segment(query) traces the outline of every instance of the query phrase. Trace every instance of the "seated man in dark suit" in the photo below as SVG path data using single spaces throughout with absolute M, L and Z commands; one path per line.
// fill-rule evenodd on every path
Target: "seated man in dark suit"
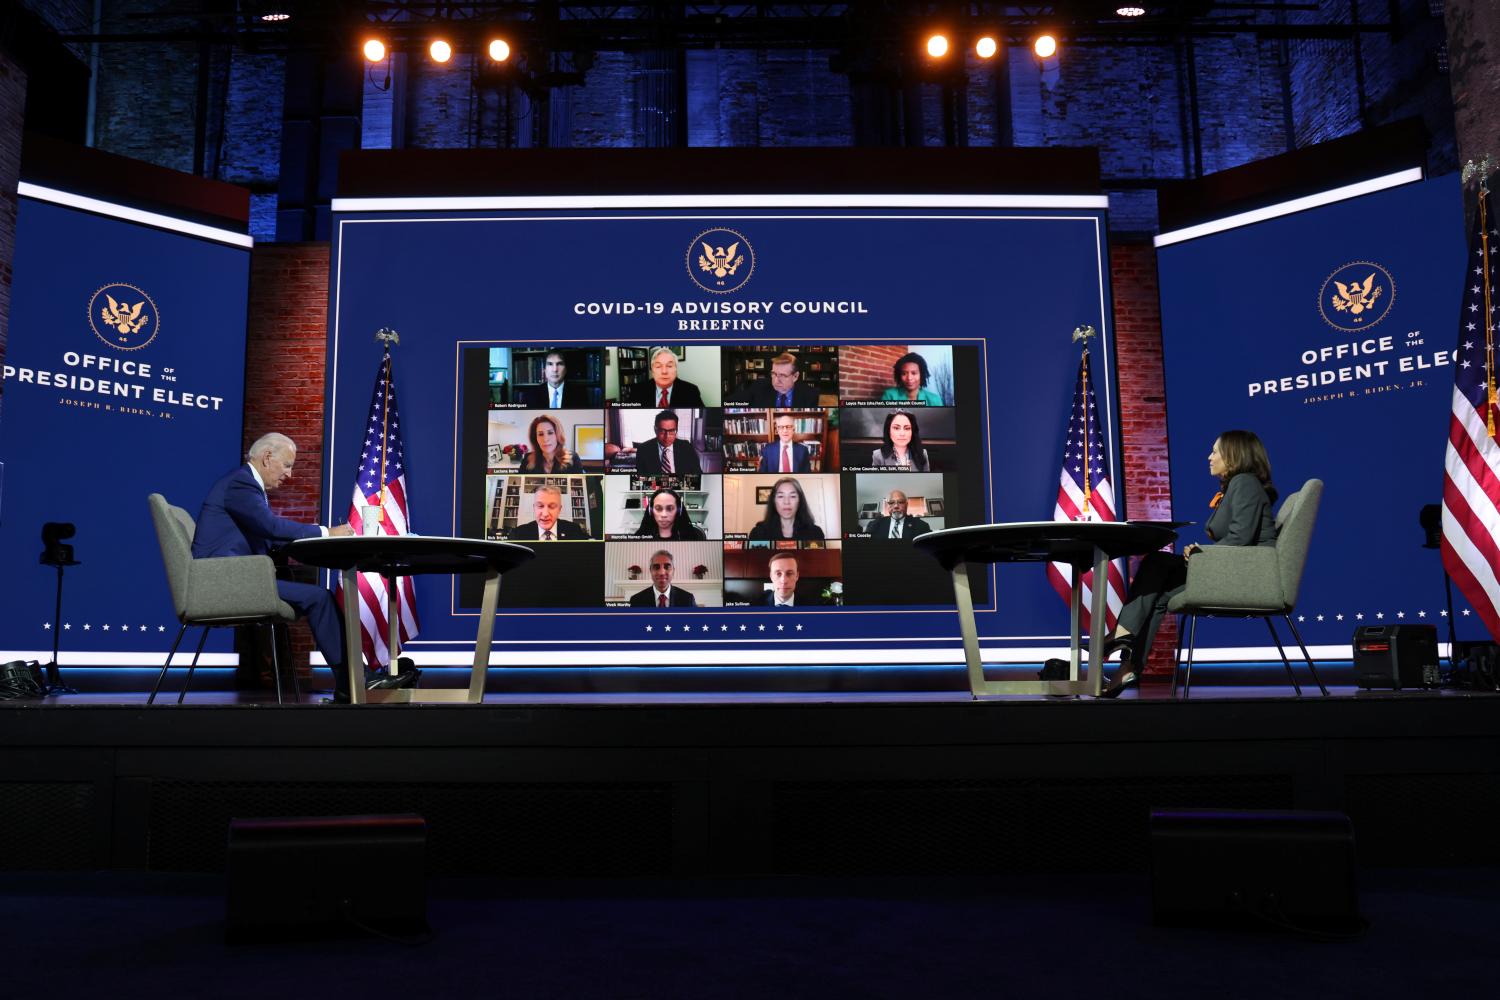
M 703 407 L 703 402 L 699 388 L 694 384 L 677 377 L 677 359 L 674 351 L 666 347 L 658 347 L 652 353 L 650 360 L 651 380 L 630 386 L 623 396 L 623 402 L 632 403 L 666 409 L 670 407 L 691 408 Z
M 565 382 L 567 369 L 563 354 L 553 351 L 546 355 L 543 369 L 544 381 L 542 385 L 518 388 L 518 401 L 529 407 L 551 409 L 574 408 L 585 408 L 590 406 L 587 386 Z
M 696 607 L 696 600 L 690 592 L 672 586 L 674 567 L 672 554 L 664 550 L 658 550 L 651 555 L 649 567 L 653 585 L 634 594 L 630 600 L 630 606 L 643 608 Z
M 247 462 L 222 478 L 211 488 L 198 515 L 192 548 L 193 558 L 268 554 L 275 547 L 301 538 L 352 535 L 354 530 L 346 523 L 327 528 L 283 518 L 270 511 L 267 495 L 291 477 L 297 449 L 291 439 L 278 433 L 269 433 L 256 440 L 247 453 Z M 277 580 L 278 595 L 307 619 L 318 649 L 332 670 L 335 684 L 335 701 L 349 702 L 344 630 L 341 616 L 330 593 L 319 585 L 287 580 Z M 421 672 L 413 669 L 394 675 L 366 675 L 367 688 L 409 687 L 415 685 Z
M 560 518 L 563 501 L 561 489 L 552 485 L 543 485 L 535 491 L 533 501 L 534 521 L 519 524 L 509 531 L 508 540 L 517 541 L 587 540 L 591 537 L 584 528 L 571 521 Z
M 788 414 L 778 414 L 775 420 L 776 441 L 762 446 L 759 468 L 761 472 L 805 473 L 810 471 L 810 451 L 807 446 L 793 441 L 795 430 L 795 418 Z
M 636 443 L 636 457 L 635 470 L 638 475 L 700 474 L 702 470 L 698 454 L 690 443 L 678 440 L 677 435 L 679 423 L 678 414 L 672 410 L 664 410 L 656 415 L 654 422 L 655 436 L 653 441 Z
M 782 408 L 816 408 L 820 398 L 816 388 L 801 381 L 797 356 L 788 352 L 784 352 L 772 359 L 769 380 L 758 379 L 741 386 L 734 392 L 728 402 L 758 406 Z
M 760 603 L 764 605 L 778 607 L 817 606 L 825 603 L 822 598 L 803 595 L 799 597 L 796 591 L 800 575 L 797 554 L 791 551 L 778 551 L 770 559 L 768 568 L 772 589 L 765 594 Z
M 892 490 L 886 500 L 888 515 L 878 517 L 871 521 L 867 529 L 872 539 L 903 540 L 908 541 L 931 531 L 931 526 L 920 517 L 906 516 L 908 501 L 906 496 L 901 490 Z

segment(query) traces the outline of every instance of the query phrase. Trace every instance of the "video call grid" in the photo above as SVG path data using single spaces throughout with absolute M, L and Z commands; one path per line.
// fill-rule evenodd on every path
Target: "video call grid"
M 791 606 L 841 605 L 867 598 L 894 604 L 924 603 L 867 583 L 888 573 L 846 583 L 849 547 L 881 549 L 881 562 L 931 569 L 900 543 L 947 525 L 955 512 L 944 494 L 948 475 L 959 468 L 954 352 L 950 345 L 796 345 L 531 346 L 478 349 L 484 363 L 486 414 L 483 538 L 561 544 L 537 546 L 544 564 L 578 563 L 563 554 L 583 548 L 603 555 L 587 561 L 605 578 L 600 599 L 531 595 L 537 606 L 699 607 L 773 605 L 789 599 Z

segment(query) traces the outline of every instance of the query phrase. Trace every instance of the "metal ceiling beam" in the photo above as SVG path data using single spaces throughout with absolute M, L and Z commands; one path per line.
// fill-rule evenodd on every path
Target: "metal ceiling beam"
M 390 0 L 184 0 L 156 11 L 119 18 L 100 32 L 61 35 L 64 42 L 117 44 L 188 41 L 270 48 L 304 48 L 376 30 L 393 44 L 425 42 L 440 24 L 456 45 L 481 44 L 486 33 L 500 32 L 551 51 L 632 51 L 663 48 L 838 49 L 905 46 L 955 7 L 962 10 L 945 20 L 958 34 L 986 27 L 1006 36 L 1012 45 L 1025 44 L 1034 30 L 1050 28 L 1070 44 L 1159 44 L 1187 37 L 1215 37 L 1250 34 L 1262 39 L 1344 39 L 1392 31 L 1389 23 L 1275 23 L 1261 18 L 1268 14 L 1318 12 L 1317 3 L 1215 2 L 1208 0 L 1141 0 L 1149 14 L 1135 19 L 1115 16 L 1115 0 L 1064 0 L 1043 4 L 956 4 L 892 2 L 881 4 L 675 4 L 635 2 L 608 4 L 505 0 L 457 4 Z M 273 23 L 258 21 L 258 14 L 273 8 L 289 11 L 292 19 Z

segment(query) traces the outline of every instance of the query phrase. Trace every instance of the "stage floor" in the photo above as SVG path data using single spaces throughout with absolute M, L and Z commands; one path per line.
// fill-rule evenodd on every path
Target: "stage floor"
M 977 701 L 966 691 L 826 691 L 816 692 L 696 691 L 638 692 L 488 692 L 481 707 L 595 705 L 631 706 L 690 705 L 929 704 L 963 704 Z M 51 696 L 39 700 L 0 702 L 0 708 L 48 708 L 121 706 L 146 706 L 147 691 L 110 691 Z M 1287 684 L 1195 684 L 1187 701 L 1294 700 L 1298 698 Z M 1330 698 L 1364 700 L 1490 697 L 1500 699 L 1500 693 L 1436 689 L 1407 691 L 1365 690 L 1352 685 L 1329 685 Z M 181 707 L 278 707 L 274 691 L 207 691 L 190 691 Z M 1115 703 L 1174 701 L 1170 683 L 1154 682 L 1125 690 Z M 981 699 L 985 702 L 1059 704 L 1095 700 L 1079 696 L 1014 695 Z M 298 702 L 286 691 L 282 707 L 348 708 L 323 703 L 331 691 L 303 691 Z M 163 688 L 153 708 L 177 707 L 177 689 Z M 1302 699 L 1321 699 L 1316 685 L 1304 684 Z M 365 705 L 362 710 L 424 707 L 415 705 Z M 1183 700 L 1180 686 L 1175 700 Z
M 849 666 L 775 663 L 745 666 L 629 666 L 490 668 L 483 705 L 665 705 L 720 704 L 772 705 L 832 703 L 909 704 L 970 703 L 968 679 L 962 664 L 900 664 Z M 1297 697 L 1281 663 L 1202 663 L 1194 668 L 1192 698 L 1200 700 L 1289 699 Z M 140 705 L 159 676 L 156 668 L 63 668 L 63 680 L 82 693 L 23 702 L 0 702 L 0 708 L 15 704 L 48 707 L 75 705 Z M 196 671 L 186 705 L 265 705 L 277 702 L 267 674 L 257 690 L 235 690 L 236 669 L 217 667 Z M 1451 695 L 1450 689 L 1394 690 L 1359 690 L 1351 662 L 1334 660 L 1321 663 L 1317 671 L 1335 698 L 1413 697 L 1420 694 Z M 1117 699 L 1123 703 L 1173 700 L 1171 674 L 1155 672 Z M 320 706 L 333 687 L 329 670 L 319 667 L 300 679 L 300 705 Z M 420 686 L 424 689 L 464 689 L 470 680 L 467 668 L 425 667 Z M 986 665 L 988 680 L 1036 680 L 1036 666 Z M 983 699 L 1002 704 L 1054 704 L 1094 700 L 1068 696 L 1015 695 Z M 175 667 L 161 685 L 156 705 L 175 705 L 186 671 Z M 1304 665 L 1293 667 L 1304 697 L 1322 697 Z M 290 682 L 283 684 L 286 703 L 293 702 Z M 1108 665 L 1112 677 L 1117 664 Z
M 30 849 L 0 858 L 0 868 L 222 871 L 228 822 L 235 817 L 416 813 L 428 823 L 430 871 L 454 875 L 690 877 L 756 875 L 867 875 L 1144 870 L 1149 860 L 1148 818 L 1152 809 L 1333 810 L 1352 817 L 1362 865 L 1492 865 L 1492 830 L 1500 829 L 1500 694 L 1453 691 L 1363 692 L 1341 683 L 1329 698 L 1279 685 L 1195 684 L 1191 700 L 1172 700 L 1168 685 L 1155 682 L 1120 699 L 1014 697 L 973 702 L 964 691 L 619 691 L 490 693 L 482 705 L 324 706 L 313 701 L 278 707 L 272 694 L 207 691 L 147 708 L 143 691 L 95 693 L 0 705 L 0 830 Z

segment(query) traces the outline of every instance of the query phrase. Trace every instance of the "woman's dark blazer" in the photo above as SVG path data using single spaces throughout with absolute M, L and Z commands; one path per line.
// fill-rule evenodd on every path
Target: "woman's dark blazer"
M 1218 544 L 1237 546 L 1269 546 L 1275 543 L 1278 534 L 1274 521 L 1271 499 L 1262 483 L 1251 473 L 1241 473 L 1232 477 L 1224 488 L 1224 495 L 1205 526 L 1208 534 Z

